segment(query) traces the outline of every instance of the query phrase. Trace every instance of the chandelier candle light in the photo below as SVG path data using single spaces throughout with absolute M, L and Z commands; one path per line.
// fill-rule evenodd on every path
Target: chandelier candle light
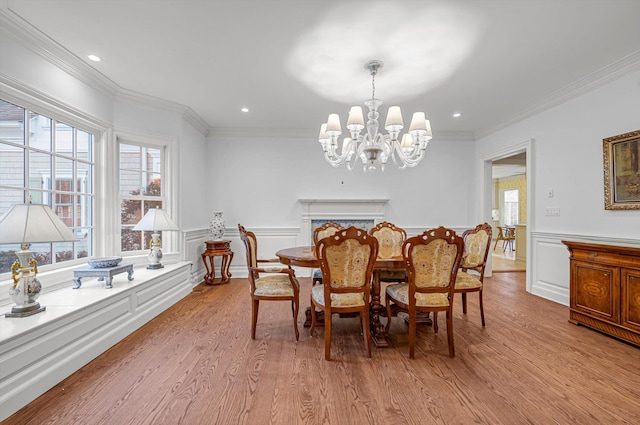
M 337 167 L 346 162 L 348 170 L 352 169 L 356 160 L 360 158 L 363 164 L 365 172 L 378 169 L 383 170 L 390 156 L 399 169 L 416 166 L 422 159 L 429 141 L 432 137 L 430 122 L 426 118 L 424 112 L 414 112 L 408 132 L 399 139 L 400 133 L 404 126 L 400 106 L 390 106 L 385 124 L 386 136 L 379 132 L 378 109 L 382 104 L 382 100 L 375 98 L 375 77 L 379 69 L 383 67 L 383 63 L 377 59 L 365 63 L 365 69 L 368 69 L 372 78 L 372 97 L 364 103 L 369 109 L 365 134 L 360 133 L 366 127 L 361 106 L 352 106 L 348 117 L 347 126 L 351 136 L 343 139 L 341 152 L 338 151 L 338 139 L 342 132 L 338 114 L 330 114 L 327 123 L 322 124 L 319 137 L 326 159 L 332 166 Z

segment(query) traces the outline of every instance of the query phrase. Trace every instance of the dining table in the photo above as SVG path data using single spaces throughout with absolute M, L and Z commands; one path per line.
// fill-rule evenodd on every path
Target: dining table
M 383 270 L 406 270 L 402 256 L 389 258 L 377 258 L 374 266 L 372 283 L 371 287 L 370 314 L 371 333 L 372 341 L 376 347 L 386 347 L 389 345 L 385 327 L 380 321 L 381 316 L 386 317 L 386 307 L 381 304 L 381 287 L 380 272 Z M 320 268 L 320 262 L 316 256 L 315 246 L 299 246 L 279 250 L 275 253 L 281 263 L 291 267 Z M 308 309 L 308 320 L 310 317 L 310 306 Z

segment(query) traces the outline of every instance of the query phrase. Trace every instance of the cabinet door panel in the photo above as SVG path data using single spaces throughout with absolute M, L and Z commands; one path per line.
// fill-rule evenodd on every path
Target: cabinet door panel
M 624 326 L 634 330 L 640 333 L 640 270 L 626 269 L 622 269 L 622 320 L 621 324 Z
M 609 267 L 591 263 L 579 262 L 577 261 L 573 263 L 573 271 L 571 281 L 571 307 L 588 315 L 616 323 L 620 323 L 620 302 L 619 269 L 614 267 Z

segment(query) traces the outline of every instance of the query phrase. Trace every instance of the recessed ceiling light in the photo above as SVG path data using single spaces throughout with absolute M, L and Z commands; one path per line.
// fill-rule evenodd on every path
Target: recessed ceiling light
M 241 107 L 241 111 L 247 113 L 245 112 L 249 112 L 249 109 L 247 107 L 243 107 L 242 109 Z
M 97 62 L 101 61 L 101 58 L 96 55 L 90 54 L 92 55 L 88 55 L 88 58 L 92 61 Z
M 462 116 L 462 114 L 457 112 L 453 114 L 453 117 L 457 118 Z

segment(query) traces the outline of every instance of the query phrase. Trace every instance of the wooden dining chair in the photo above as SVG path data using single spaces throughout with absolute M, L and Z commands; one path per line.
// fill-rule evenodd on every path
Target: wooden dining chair
M 259 305 L 260 301 L 290 301 L 291 305 L 296 341 L 300 340 L 297 322 L 299 307 L 299 283 L 293 270 L 280 264 L 269 267 L 262 266 L 266 263 L 279 263 L 278 259 L 261 260 L 257 258 L 258 249 L 257 240 L 254 233 L 246 230 L 242 225 L 238 224 L 240 236 L 245 246 L 252 305 L 251 339 L 255 339 Z
M 482 326 L 485 327 L 485 321 L 483 305 L 483 282 L 486 264 L 491 243 L 492 233 L 492 227 L 487 223 L 477 225 L 474 229 L 466 230 L 462 236 L 464 243 L 464 251 L 460 269 L 457 275 L 455 283 L 455 293 L 461 293 L 462 297 L 462 302 L 463 314 L 467 314 L 467 293 L 474 292 L 478 292 L 479 296 L 479 304 Z
M 498 232 L 494 246 L 493 250 L 495 251 L 498 241 L 503 241 L 502 245 L 503 247 L 503 251 L 505 251 L 507 246 L 510 246 L 510 249 L 513 250 L 513 242 L 515 239 L 515 228 L 507 226 L 497 226 Z
M 330 360 L 332 325 L 332 313 L 360 313 L 361 325 L 367 357 L 371 357 L 371 352 L 369 316 L 369 304 L 371 280 L 378 250 L 378 241 L 364 230 L 352 226 L 346 229 L 339 230 L 332 236 L 318 240 L 316 247 L 316 252 L 323 275 L 323 284 L 311 287 L 311 301 L 312 323 L 310 329 L 310 333 L 313 337 L 317 322 L 317 310 L 324 311 L 325 351 L 325 359 Z
M 377 239 L 379 245 L 378 254 L 378 258 L 393 258 L 402 257 L 402 247 L 407 235 L 405 230 L 387 221 L 384 221 L 369 229 L 369 234 Z M 399 270 L 383 269 L 378 271 L 379 275 L 380 282 L 406 282 L 406 270 Z
M 464 247 L 463 239 L 450 229 L 442 227 L 425 231 L 420 235 L 409 238 L 403 243 L 403 256 L 408 272 L 408 282 L 388 285 L 386 289 L 386 306 L 388 319 L 386 329 L 388 335 L 392 319 L 392 305 L 409 314 L 409 357 L 414 358 L 416 334 L 416 312 L 434 312 L 434 317 L 441 311 L 445 311 L 447 320 L 447 333 L 449 353 L 451 357 L 455 356 L 453 333 L 453 304 L 455 280 L 462 258 Z M 433 330 L 437 333 L 435 325 Z
M 319 240 L 334 234 L 339 230 L 343 228 L 341 224 L 334 222 L 326 222 L 319 227 L 315 228 L 313 232 L 313 241 L 314 247 Z M 313 285 L 322 284 L 322 274 L 321 270 L 315 270 L 312 275 L 312 279 Z

